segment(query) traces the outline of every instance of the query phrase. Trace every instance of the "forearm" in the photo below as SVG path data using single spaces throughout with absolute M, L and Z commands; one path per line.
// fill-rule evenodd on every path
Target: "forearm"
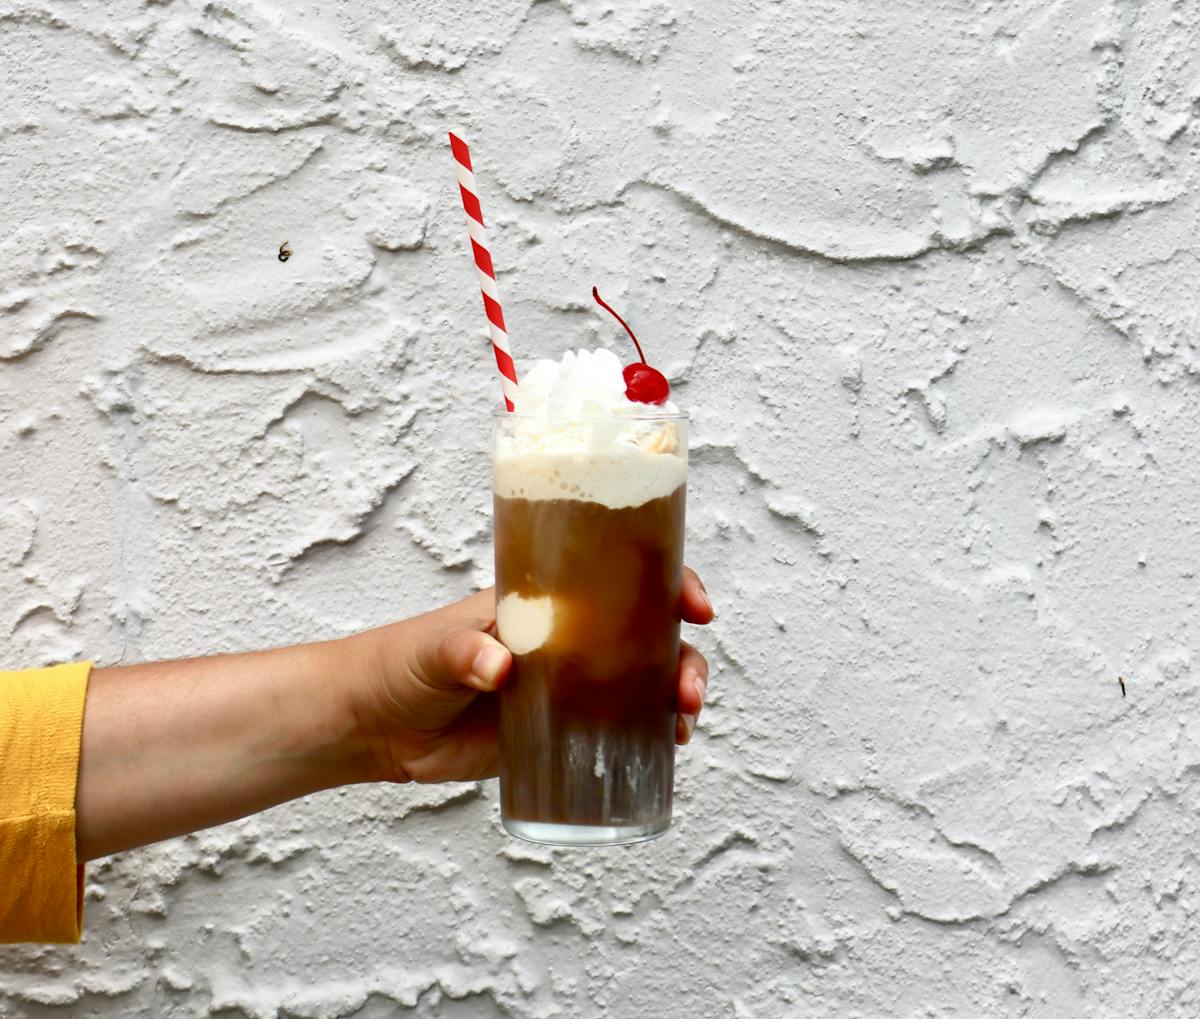
M 363 779 L 369 770 L 357 736 L 348 690 L 358 668 L 358 646 L 351 640 L 297 646 L 262 652 L 101 669 L 92 674 L 86 699 L 76 804 L 78 858 L 83 861 L 231 820 L 310 792 Z

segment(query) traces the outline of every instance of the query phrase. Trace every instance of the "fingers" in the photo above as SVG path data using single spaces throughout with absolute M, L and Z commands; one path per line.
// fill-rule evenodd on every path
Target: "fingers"
M 461 749 L 455 756 L 456 781 L 468 781 L 497 777 L 499 770 L 499 703 L 496 697 L 477 697 L 463 715 L 460 725 Z
M 498 772 L 499 755 L 498 734 L 498 699 L 493 696 L 476 696 L 454 720 L 454 738 L 450 740 L 437 739 L 429 751 L 409 763 L 406 770 L 413 780 L 421 782 L 470 781 L 494 777 Z
M 678 711 L 685 714 L 697 715 L 702 707 L 707 684 L 708 667 L 705 658 L 693 646 L 686 642 L 681 642 L 679 673 Z
M 680 612 L 681 618 L 686 622 L 703 625 L 712 621 L 715 615 L 714 608 L 701 580 L 695 572 L 688 567 L 684 567 Z
M 436 616 L 455 625 L 486 632 L 495 624 L 495 588 L 489 587 L 433 612 L 428 616 Z
M 440 610 L 443 613 L 452 615 L 456 622 L 463 626 L 478 630 L 496 637 L 496 599 L 494 587 L 488 587 Z
M 442 638 L 427 667 L 422 670 L 431 686 L 446 689 L 453 689 L 464 685 L 481 692 L 493 692 L 505 679 L 511 667 L 512 657 L 510 652 L 492 636 L 475 629 L 455 629 Z
M 684 746 L 690 741 L 705 699 L 708 680 L 708 664 L 703 655 L 687 642 L 681 642 L 678 699 L 678 712 L 676 728 L 676 742 Z
M 708 676 L 707 660 L 693 647 L 682 641 L 680 664 L 676 742 L 684 746 L 690 741 L 705 698 Z M 686 622 L 703 625 L 711 622 L 715 615 L 714 607 L 700 578 L 692 569 L 684 567 L 679 616 Z
M 484 692 L 493 692 L 507 675 L 512 663 L 511 652 L 488 634 L 480 634 L 480 646 L 473 656 L 469 673 L 466 678 L 467 684 Z

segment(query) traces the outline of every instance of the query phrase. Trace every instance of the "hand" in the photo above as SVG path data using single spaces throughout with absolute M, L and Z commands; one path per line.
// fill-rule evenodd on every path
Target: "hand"
M 495 590 L 488 589 L 447 607 L 350 638 L 362 657 L 361 679 L 352 695 L 357 726 L 373 771 L 366 780 L 434 782 L 473 780 L 496 775 L 498 764 L 498 705 L 495 693 L 507 677 L 512 661 L 511 653 L 494 637 Z M 708 663 L 695 648 L 683 641 L 679 665 L 677 743 L 689 742 L 706 695 Z M 714 617 L 711 603 L 696 573 L 685 567 L 679 616 L 688 623 L 707 624 Z
M 426 615 L 347 638 L 256 652 L 94 669 L 87 687 L 75 804 L 77 859 L 83 861 L 226 822 L 311 792 L 347 783 L 381 780 L 426 782 L 476 779 L 496 774 L 498 755 L 496 690 L 510 670 L 511 654 L 494 639 L 494 595 L 488 591 Z M 678 676 L 678 742 L 688 741 L 704 699 L 708 664 L 696 650 L 684 644 Z M 712 608 L 695 573 L 685 570 L 680 617 L 696 624 L 712 620 Z

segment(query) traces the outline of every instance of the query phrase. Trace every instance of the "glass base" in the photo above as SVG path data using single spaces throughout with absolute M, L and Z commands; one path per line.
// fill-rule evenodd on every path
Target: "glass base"
M 532 843 L 559 846 L 597 847 L 629 844 L 647 841 L 657 838 L 670 828 L 670 818 L 648 824 L 615 826 L 599 826 L 529 821 L 502 817 L 503 826 L 513 836 Z

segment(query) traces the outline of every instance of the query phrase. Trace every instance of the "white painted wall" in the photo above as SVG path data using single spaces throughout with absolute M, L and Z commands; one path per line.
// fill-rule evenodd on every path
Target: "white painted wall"
M 681 764 L 676 829 L 656 844 L 606 852 L 539 851 L 501 836 L 494 787 L 342 790 L 90 867 L 84 945 L 0 952 L 0 1016 L 494 1017 L 1196 1016 L 1200 730 L 1197 707 L 1200 372 L 1200 9 L 1190 2 L 1074 0 L 677 0 L 0 2 L 0 633 L 10 664 L 92 656 L 105 663 L 221 651 L 345 633 L 458 596 L 491 574 L 485 424 L 497 396 L 444 134 L 455 123 L 472 139 L 515 349 L 525 357 L 622 340 L 588 298 L 593 284 L 626 311 L 697 421 L 688 553 L 718 599 L 720 623 L 696 638 L 714 663 L 713 699 Z

